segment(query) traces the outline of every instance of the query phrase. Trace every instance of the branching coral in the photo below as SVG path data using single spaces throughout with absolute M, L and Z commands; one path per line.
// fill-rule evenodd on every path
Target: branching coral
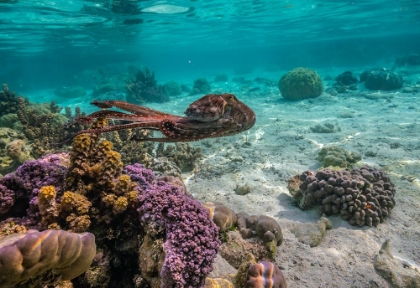
M 173 162 L 180 168 L 182 172 L 188 172 L 193 170 L 196 165 L 197 161 L 202 157 L 199 147 L 195 147 L 188 143 L 175 143 L 175 145 L 169 145 L 165 147 L 163 143 L 159 143 L 156 153 L 156 157 L 165 157 L 169 160 Z
M 15 93 L 10 91 L 8 86 L 7 84 L 3 84 L 3 89 L 0 93 L 0 116 L 1 116 L 12 113 L 16 113 L 18 108 L 18 102 Z
M 172 287 L 203 287 L 206 275 L 212 271 L 212 264 L 221 243 L 218 238 L 218 227 L 210 220 L 208 212 L 203 208 L 199 202 L 184 195 L 177 187 L 169 185 L 164 182 L 158 182 L 139 195 L 139 211 L 141 223 L 147 227 L 158 227 L 166 229 L 166 240 L 164 244 L 165 260 L 160 274 L 162 279 L 162 283 L 161 287 L 167 288 Z M 155 229 L 148 229 L 154 231 L 147 231 L 154 234 L 160 231 Z
M 146 67 L 143 71 L 141 70 L 138 71 L 134 79 L 130 79 L 126 80 L 127 94 L 127 101 L 133 103 L 139 104 L 143 104 L 146 102 L 158 102 L 160 103 L 169 101 L 169 98 L 166 94 L 162 85 L 158 85 L 155 79 L 155 74 Z

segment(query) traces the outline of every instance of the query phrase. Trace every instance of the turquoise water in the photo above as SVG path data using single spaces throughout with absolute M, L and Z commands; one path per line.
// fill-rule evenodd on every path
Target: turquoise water
M 75 76 L 89 69 L 95 70 L 99 67 L 108 67 L 107 74 L 117 74 L 123 62 L 139 67 L 146 66 L 155 71 L 157 81 L 192 81 L 198 77 L 222 72 L 249 73 L 258 67 L 286 70 L 301 66 L 319 69 L 328 67 L 377 66 L 391 66 L 394 58 L 409 53 L 417 53 L 420 45 L 420 5 L 417 1 L 265 1 L 147 1 L 0 1 L 0 48 L 2 59 L 0 78 L 14 90 L 28 92 L 38 89 L 56 88 L 62 85 L 75 85 Z M 84 86 L 93 85 L 93 80 L 83 82 Z
M 157 1 L 139 0 L 44 0 L 0 0 L 0 84 L 7 83 L 10 90 L 36 103 L 49 103 L 37 105 L 10 97 L 5 87 L 0 96 L 0 177 L 15 170 L 28 159 L 39 158 L 51 152 L 69 151 L 74 134 L 88 127 L 86 118 L 77 118 L 76 106 L 87 114 L 105 108 L 89 105 L 94 100 L 129 100 L 129 88 L 139 71 L 152 71 L 159 86 L 174 80 L 183 93 L 168 96 L 167 101 L 131 102 L 172 114 L 183 115 L 189 105 L 205 94 L 233 93 L 255 112 L 257 121 L 250 130 L 228 137 L 212 138 L 181 145 L 173 156 L 168 144 L 161 146 L 154 142 L 133 142 L 131 136 L 152 137 L 141 130 L 99 134 L 112 140 L 125 165 L 140 162 L 157 172 L 179 177 L 174 182 L 202 203 L 209 201 L 220 202 L 237 212 L 269 216 L 278 222 L 284 234 L 284 242 L 273 259 L 284 273 L 290 288 L 314 287 L 391 287 L 391 280 L 380 274 L 374 265 L 381 246 L 390 238 L 393 257 L 386 269 L 396 272 L 395 282 L 407 272 L 419 276 L 420 262 L 419 236 L 420 214 L 420 108 L 420 0 L 374 0 L 370 1 L 320 0 L 273 1 L 265 0 L 222 1 L 200 0 Z M 368 165 L 385 171 L 395 185 L 395 208 L 377 227 L 359 217 L 351 223 L 336 213 L 330 217 L 332 229 L 327 231 L 318 208 L 302 211 L 299 205 L 309 205 L 296 189 L 306 190 L 292 180 L 309 169 L 315 171 L 323 166 L 348 167 Z M 88 275 L 104 273 L 111 281 L 108 287 L 135 287 L 145 287 L 136 265 L 141 238 L 127 227 L 138 223 L 129 214 L 121 226 L 117 217 L 115 237 L 108 233 L 97 233 L 99 252 L 93 265 L 111 267 Z M 306 67 L 318 73 L 323 92 L 310 99 L 286 100 L 280 94 L 278 84 L 281 77 L 296 67 Z M 171 129 L 172 121 L 185 121 L 175 117 L 169 120 L 150 117 L 161 131 L 181 135 L 181 140 L 195 140 L 195 136 L 210 135 L 204 123 L 189 122 L 183 127 L 191 128 L 193 136 L 182 138 L 183 129 Z M 372 70 L 370 76 L 384 72 L 387 80 L 403 79 L 397 88 L 385 91 L 370 88 L 360 80 L 363 71 Z M 197 78 L 206 78 L 211 88 L 204 92 L 190 93 Z M 9 199 L 0 193 L 0 236 L 9 215 L 2 210 Z M 335 78 L 346 71 L 352 71 L 355 81 L 343 86 Z M 320 156 L 326 149 L 343 151 L 328 164 L 326 155 Z M 315 246 L 306 242 L 313 231 L 322 234 Z M 88 287 L 83 277 L 73 281 L 76 287 Z M 322 203 L 324 212 L 339 206 Z M 101 208 L 89 212 L 111 211 L 100 202 Z M 351 204 L 341 207 L 348 217 Z M 410 63 L 398 60 L 411 54 Z M 89 171 L 99 170 L 95 161 Z M 118 113 L 93 115 L 114 117 Z M 215 269 L 221 274 L 226 271 L 222 263 L 222 268 Z M 109 121 L 110 126 L 126 123 Z M 123 277 L 127 282 L 125 286 L 119 282 Z M 62 166 L 67 158 L 61 154 Z M 179 164 L 173 161 L 180 154 Z M 157 130 L 153 137 L 161 137 Z M 148 122 L 139 116 L 136 120 Z

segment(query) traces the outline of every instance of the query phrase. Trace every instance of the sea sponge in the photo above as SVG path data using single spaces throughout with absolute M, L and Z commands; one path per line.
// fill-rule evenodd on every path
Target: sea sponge
M 247 281 L 244 288 L 287 288 L 286 280 L 282 272 L 278 267 L 278 266 L 270 262 L 266 261 L 262 261 L 262 262 L 251 265 L 248 270 L 248 274 Z
M 321 213 L 327 215 L 340 214 L 344 220 L 348 220 L 351 225 L 367 226 L 376 226 L 384 221 L 395 205 L 395 188 L 389 177 L 383 172 L 374 168 L 366 166 L 349 171 L 345 170 L 336 170 L 324 169 L 314 172 L 309 170 L 297 175 L 290 180 L 288 187 L 291 194 L 298 202 L 299 207 L 303 210 L 308 209 L 318 204 Z M 299 189 L 295 189 L 298 185 Z
M 314 98 L 320 96 L 323 91 L 323 85 L 322 81 L 320 77 L 316 71 L 305 68 L 299 67 L 283 75 L 279 81 L 278 86 L 281 94 L 284 99 L 293 101 L 300 100 L 310 98 Z
M 220 202 L 205 202 L 203 205 L 204 209 L 205 208 L 209 211 L 210 217 L 213 221 L 219 228 L 221 233 L 226 231 L 235 225 L 237 218 L 235 211 L 234 211 Z
M 96 253 L 95 235 L 89 233 L 77 234 L 68 232 L 61 230 L 46 230 L 41 232 L 33 231 L 23 234 L 12 234 L 0 240 L 0 287 L 9 287 L 50 270 L 54 273 L 61 275 L 63 280 L 73 279 L 81 274 L 88 269 Z

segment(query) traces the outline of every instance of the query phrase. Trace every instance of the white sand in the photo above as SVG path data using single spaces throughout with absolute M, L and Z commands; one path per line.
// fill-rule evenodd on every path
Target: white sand
M 369 100 L 360 96 L 360 92 L 335 96 L 325 94 L 311 101 L 288 102 L 281 99 L 277 87 L 263 88 L 249 96 L 244 95 L 240 85 L 232 84 L 227 92 L 231 92 L 256 111 L 257 123 L 248 133 L 226 138 L 205 140 L 193 144 L 201 147 L 205 157 L 195 172 L 184 177 L 189 191 L 201 201 L 221 201 L 237 212 L 268 215 L 274 217 L 281 225 L 285 239 L 276 256 L 276 263 L 282 268 L 290 287 L 388 287 L 387 282 L 374 270 L 373 261 L 385 239 L 391 239 L 392 253 L 413 267 L 420 268 L 420 144 L 419 140 L 420 130 L 419 108 L 420 94 L 405 94 L 396 92 L 391 100 Z M 286 188 L 288 179 L 298 173 L 320 167 L 316 159 L 320 148 L 328 144 L 333 144 L 363 155 L 362 163 L 376 166 L 389 174 L 397 189 L 396 206 L 386 221 L 375 228 L 351 226 L 339 217 L 330 217 L 333 223 L 333 229 L 328 231 L 319 246 L 312 248 L 299 242 L 290 229 L 300 223 L 315 222 L 321 217 L 317 210 L 300 211 Z M 310 132 L 309 127 L 329 121 L 342 130 L 334 133 L 320 134 Z M 175 102 L 170 112 L 180 113 L 198 96 L 186 96 Z M 235 186 L 245 184 L 251 186 L 251 193 L 244 196 L 235 195 Z M 355 118 L 339 118 L 339 114 L 344 111 L 352 112 Z M 377 152 L 375 157 L 364 156 L 367 151 Z M 400 148 L 392 149 L 390 144 L 398 142 Z M 244 146 L 247 137 L 251 145 Z M 163 109 L 159 104 L 154 107 Z

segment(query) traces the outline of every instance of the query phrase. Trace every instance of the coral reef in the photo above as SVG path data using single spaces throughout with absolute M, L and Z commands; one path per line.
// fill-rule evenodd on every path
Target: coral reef
M 362 159 L 362 157 L 359 153 L 347 151 L 343 148 L 338 146 L 329 145 L 322 148 L 319 152 L 317 157 L 318 161 L 322 163 L 322 167 L 330 167 L 350 168 L 356 163 Z
M 11 159 L 19 164 L 19 165 L 23 163 L 28 160 L 33 160 L 33 159 L 30 155 L 29 151 L 25 149 L 25 144 L 23 140 L 17 139 L 9 143 L 6 147 L 7 154 Z
M 203 94 L 207 94 L 210 93 L 211 89 L 211 86 L 209 82 L 204 78 L 199 78 L 195 80 L 194 83 L 193 87 L 189 93 L 189 95 Z
M 127 102 L 138 104 L 143 104 L 147 102 L 156 102 L 161 103 L 169 101 L 169 98 L 166 94 L 163 85 L 158 85 L 155 79 L 155 74 L 146 67 L 143 71 L 139 70 L 136 74 L 134 79 L 126 79 L 127 95 Z
M 156 157 L 166 157 L 170 161 L 174 162 L 181 170 L 181 172 L 188 172 L 192 171 L 195 167 L 197 162 L 202 156 L 201 152 L 199 147 L 195 147 L 188 143 L 175 143 L 175 145 L 168 145 L 165 147 L 164 143 L 159 143 L 156 152 Z
M 71 118 L 71 109 L 67 107 L 65 115 L 60 113 L 62 107 L 57 106 L 55 102 L 53 101 L 49 103 L 37 104 L 30 103 L 29 100 L 19 96 L 17 98 L 18 104 L 17 117 L 20 123 L 21 129 L 26 137 L 32 144 L 31 154 L 35 159 L 51 153 L 59 151 L 62 147 L 62 142 L 67 139 L 76 132 L 85 128 L 82 124 L 74 123 Z M 79 108 L 76 108 L 76 117 L 83 116 Z M 52 145 L 52 143 L 61 143 L 60 145 Z
M 357 83 L 358 81 L 357 77 L 353 75 L 354 74 L 350 71 L 345 71 L 336 77 L 335 79 L 338 85 L 340 85 L 349 86 Z
M 225 239 L 222 244 L 219 252 L 222 257 L 231 265 L 236 268 L 237 268 L 248 258 L 250 254 L 254 257 L 259 261 L 261 260 L 268 259 L 273 260 L 273 256 L 272 252 L 268 251 L 260 242 L 252 241 L 248 241 L 244 239 L 238 231 L 227 231 L 225 237 Z
M 365 83 L 365 88 L 372 90 L 393 90 L 401 88 L 403 83 L 403 77 L 394 71 L 390 71 L 384 68 L 376 69 L 364 71 L 360 76 L 360 81 Z
M 177 82 L 173 81 L 170 81 L 163 84 L 163 88 L 166 95 L 171 96 L 176 96 L 181 95 L 183 91 L 182 91 L 181 87 Z
M 3 88 L 0 92 L 0 117 L 7 114 L 14 114 L 17 112 L 18 106 L 18 102 L 15 93 L 10 91 L 8 86 L 7 84 L 3 84 Z
M 262 262 L 251 265 L 248 270 L 247 280 L 244 287 L 247 288 L 287 288 L 286 280 L 282 272 L 277 265 L 271 262 L 266 261 L 262 261 Z
M 28 160 L 33 160 L 30 151 L 26 146 L 24 141 L 18 137 L 24 138 L 23 136 L 10 129 L 2 128 L 0 132 L 0 174 L 5 174 L 10 173 L 16 170 L 18 166 Z M 8 137 L 4 138 L 1 136 L 5 135 L 1 132 L 5 132 L 8 131 Z
M 401 67 L 406 66 L 420 66 L 420 56 L 419 54 L 411 53 L 413 54 L 408 54 L 401 57 L 397 57 L 395 60 L 395 66 Z
M 18 233 L 7 236 L 0 240 L 0 287 L 9 287 L 33 277 L 40 275 L 48 270 L 52 269 L 53 273 L 61 275 L 63 280 L 73 279 L 86 271 L 89 267 L 96 252 L 95 236 L 90 233 L 76 234 L 60 230 L 46 230 L 42 232 L 34 231 L 29 231 L 25 234 Z
M 11 233 L 33 228 L 41 230 L 50 229 L 63 229 L 70 232 L 89 232 L 95 235 L 99 252 L 96 256 L 91 267 L 81 276 L 70 281 L 74 284 L 83 287 L 103 287 L 104 283 L 109 286 L 142 287 L 179 287 L 203 287 L 206 275 L 212 270 L 212 264 L 220 245 L 217 226 L 212 222 L 207 211 L 195 200 L 186 195 L 186 190 L 182 183 L 170 177 L 163 177 L 156 179 L 154 173 L 138 164 L 123 167 L 120 154 L 113 150 L 112 144 L 106 140 L 100 140 L 96 134 L 80 134 L 74 138 L 73 145 L 66 162 L 64 155 L 50 155 L 35 161 L 27 161 L 14 172 L 0 179 L 0 228 Z M 43 274 L 44 279 L 51 279 L 44 285 L 49 285 L 55 281 L 53 275 Z M 102 127 L 106 122 L 102 119 L 94 123 L 92 128 Z M 138 260 L 150 256 L 148 267 Z M 155 256 L 162 260 L 160 265 L 151 265 Z M 160 286 L 152 286 L 157 282 Z M 152 247 L 151 254 L 147 251 Z
M 238 218 L 237 223 L 241 236 L 245 239 L 251 238 L 255 236 L 255 235 L 264 242 L 266 248 L 271 254 L 273 258 L 277 251 L 277 246 L 281 245 L 283 241 L 283 236 L 282 231 L 280 226 L 275 219 L 268 216 L 262 215 L 249 215 L 245 213 L 238 213 L 237 216 Z
M 293 101 L 306 99 L 309 98 L 314 98 L 320 96 L 323 91 L 323 84 L 321 79 L 317 72 L 306 68 L 299 67 L 283 75 L 280 79 L 278 85 L 281 94 L 284 99 Z
M 298 202 L 299 207 L 303 210 L 308 209 L 318 204 L 320 212 L 327 215 L 340 214 L 343 219 L 348 220 L 351 225 L 365 226 L 363 225 L 375 226 L 384 221 L 395 205 L 395 188 L 389 177 L 382 171 L 369 167 L 361 167 L 349 171 L 324 169 L 314 172 L 309 170 L 292 178 L 289 182 L 288 188 L 291 194 Z
M 212 271 L 212 264 L 220 245 L 217 226 L 210 220 L 208 212 L 203 208 L 199 202 L 186 196 L 180 191 L 178 187 L 170 185 L 164 182 L 158 182 L 139 195 L 139 206 L 138 211 L 140 215 L 140 221 L 146 228 L 148 234 L 155 237 L 161 233 L 166 229 L 166 235 L 163 249 L 166 255 L 160 274 L 161 278 L 161 287 L 200 287 L 204 286 L 205 276 Z
M 358 77 L 357 79 L 356 75 L 355 77 L 351 71 L 346 71 L 339 75 L 335 78 L 336 82 L 336 83 L 333 84 L 334 89 L 339 93 L 346 93 L 350 90 L 357 90 Z
M 152 169 L 157 177 L 163 176 L 164 175 L 171 176 L 175 177 L 179 179 L 182 179 L 182 172 L 180 168 L 172 161 L 171 161 L 165 157 L 157 157 L 159 158 L 154 158 L 148 167 L 148 168 Z
M 235 211 L 234 211 L 220 202 L 206 202 L 202 205 L 209 211 L 210 217 L 213 221 L 219 228 L 219 232 L 224 232 L 232 228 L 236 224 L 237 218 Z
M 5 175 L 0 181 L 0 195 L 3 195 L 0 199 L 1 206 L 0 213 L 0 220 L 4 220 L 9 217 L 22 217 L 21 221 L 17 219 L 14 221 L 24 223 L 28 228 L 39 229 L 43 228 L 41 221 L 41 217 L 38 206 L 38 198 L 39 190 L 44 186 L 54 186 L 56 193 L 60 195 L 63 193 L 63 185 L 65 176 L 67 172 L 67 168 L 61 165 L 61 158 L 57 156 L 47 156 L 47 157 L 32 161 L 27 161 L 17 169 L 14 173 Z

